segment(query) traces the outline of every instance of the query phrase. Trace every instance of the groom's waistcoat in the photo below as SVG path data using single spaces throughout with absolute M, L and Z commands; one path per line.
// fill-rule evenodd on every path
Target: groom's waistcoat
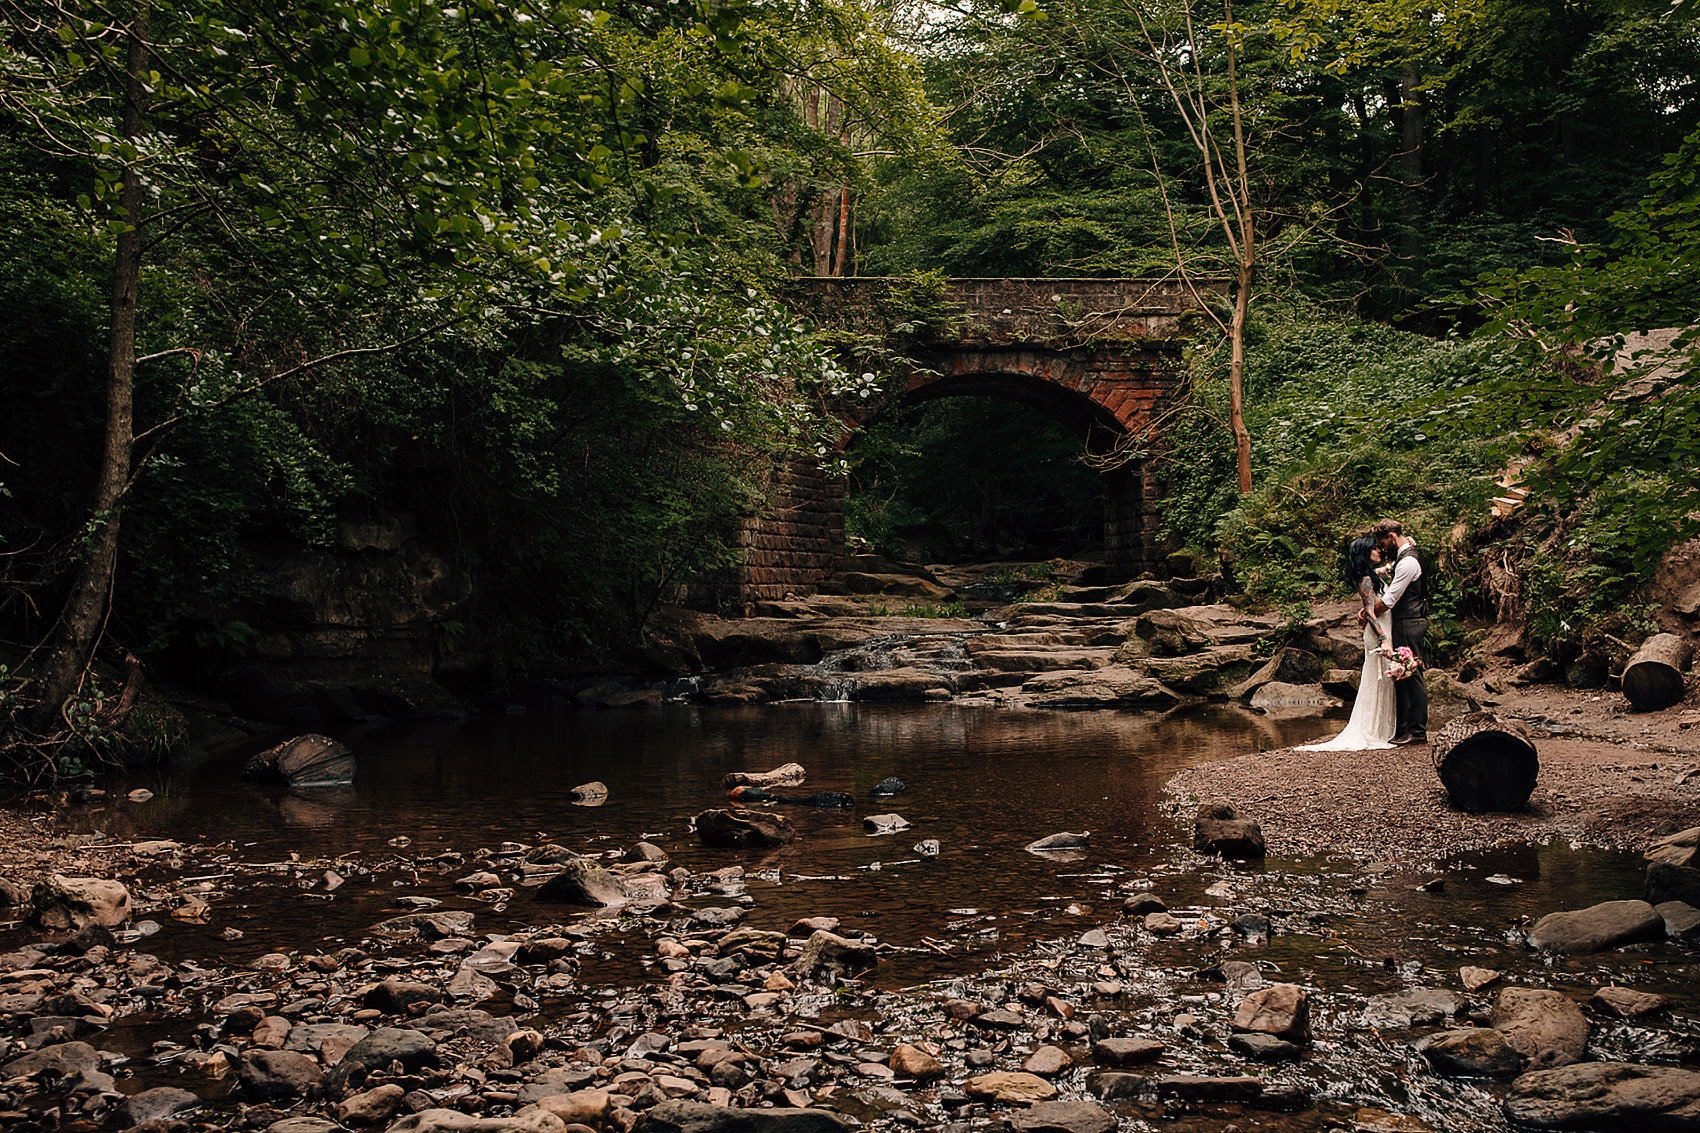
M 1414 545 L 1400 551 L 1396 559 L 1414 558 L 1423 572 L 1408 585 L 1392 609 L 1393 621 L 1428 618 L 1430 613 L 1427 586 L 1427 565 Z

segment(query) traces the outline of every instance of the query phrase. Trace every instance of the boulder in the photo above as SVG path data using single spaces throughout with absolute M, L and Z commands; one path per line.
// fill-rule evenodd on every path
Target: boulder
M 1007 1120 L 1008 1128 L 1016 1133 L 1112 1133 L 1117 1127 L 1117 1118 L 1102 1106 L 1086 1101 L 1052 1101 L 1038 1103 L 1010 1115 Z
M 122 1106 L 123 1119 L 133 1126 L 157 1122 L 168 1122 L 178 1115 L 201 1104 L 200 1097 L 187 1090 L 165 1085 L 144 1090 L 130 1096 Z
M 770 848 L 785 845 L 795 840 L 796 831 L 789 819 L 771 812 L 728 808 L 716 808 L 702 812 L 695 817 L 694 824 L 699 838 L 704 845 L 721 848 Z
M 1022 1104 L 1049 1101 L 1057 1097 L 1057 1087 L 1034 1074 L 1017 1071 L 996 1071 L 971 1078 L 964 1085 L 964 1090 L 970 1097 L 986 1101 Z
M 590 907 L 610 907 L 624 904 L 628 898 L 618 879 L 610 872 L 589 859 L 575 858 L 566 862 L 561 872 L 544 883 L 536 892 L 536 901 Z
M 1690 944 L 1700 943 L 1700 909 L 1683 901 L 1668 901 L 1655 906 L 1655 911 L 1659 913 L 1664 922 L 1665 933 L 1668 938 Z
M 1430 1035 L 1417 1043 L 1416 1049 L 1438 1073 L 1449 1076 L 1511 1078 L 1520 1073 L 1524 1060 L 1499 1031 L 1489 1028 L 1463 1028 Z
M 31 900 L 32 910 L 30 920 L 35 927 L 52 931 L 77 931 L 93 925 L 112 927 L 124 924 L 130 917 L 130 893 L 122 883 L 107 879 L 56 875 L 35 884 Z
M 1094 1042 L 1092 1049 L 1096 1060 L 1106 1066 L 1118 1068 L 1155 1061 L 1166 1049 L 1163 1043 L 1152 1039 L 1136 1037 L 1111 1037 Z
M 1209 632 L 1209 624 L 1184 609 L 1161 609 L 1142 614 L 1135 620 L 1133 636 L 1146 644 L 1146 651 L 1150 656 L 1165 657 L 1182 656 L 1209 648 L 1214 642 Z
M 323 1084 L 324 1076 L 316 1060 L 298 1052 L 283 1050 L 256 1049 L 249 1051 L 241 1058 L 237 1079 L 245 1096 L 257 1102 L 291 1101 L 317 1093 Z
M 1265 663 L 1247 678 L 1228 690 L 1229 699 L 1250 701 L 1258 691 L 1266 685 L 1279 684 L 1289 687 L 1313 686 L 1322 679 L 1324 669 L 1321 661 L 1314 653 L 1291 647 L 1283 647 L 1275 652 Z
M 1548 989 L 1513 987 L 1500 991 L 1492 1008 L 1492 1027 L 1503 1034 L 1511 1047 L 1526 1060 L 1533 1060 L 1549 1049 L 1573 1059 L 1581 1059 L 1585 1053 L 1590 1028 L 1579 1006 L 1561 992 Z
M 1640 900 L 1619 900 L 1605 902 L 1580 910 L 1553 913 L 1541 918 L 1529 933 L 1529 944 L 1538 950 L 1573 954 L 1598 952 L 1636 942 L 1662 939 L 1664 935 L 1664 920 L 1648 902 Z
M 365 1005 L 388 1014 L 408 1014 L 415 1004 L 431 1004 L 440 1002 L 444 994 L 433 985 L 391 977 L 370 988 L 365 997 Z
M 1654 906 L 1668 902 L 1680 901 L 1700 908 L 1700 867 L 1656 860 L 1649 863 L 1646 873 L 1645 899 Z
M 375 1030 L 348 1049 L 339 1065 L 338 1070 L 347 1070 L 356 1067 L 372 1070 L 387 1068 L 391 1062 L 400 1062 L 406 1071 L 413 1072 L 438 1065 L 440 1059 L 436 1042 L 422 1031 L 406 1028 L 383 1027 Z
M 1163 710 L 1178 704 L 1180 697 L 1153 677 L 1124 665 L 1114 665 L 1088 671 L 1073 670 L 1039 674 L 1022 684 L 1022 694 L 1030 706 L 1055 709 L 1095 709 L 1106 708 Z
M 815 930 L 802 947 L 801 955 L 792 967 L 794 971 L 807 979 L 822 971 L 844 976 L 850 976 L 872 970 L 878 963 L 878 954 L 873 943 L 849 939 L 825 930 Z
M 1603 1013 L 1625 1019 L 1636 1019 L 1662 1010 L 1669 1005 L 1669 998 L 1663 995 L 1639 991 L 1617 986 L 1606 986 L 1597 990 L 1590 999 L 1590 1004 Z
M 354 755 L 340 742 L 322 735 L 306 734 L 277 745 L 250 758 L 243 768 L 243 775 L 250 778 L 283 783 L 294 788 L 315 788 L 347 785 L 353 782 L 356 769 Z
M 18 1078 L 34 1078 L 44 1073 L 57 1079 L 70 1079 L 82 1074 L 98 1071 L 102 1060 L 98 1051 L 87 1042 L 71 1041 L 43 1047 L 0 1065 L 0 1081 Z
M 1343 702 L 1328 693 L 1317 683 L 1303 685 L 1273 680 L 1256 689 L 1249 699 L 1250 707 L 1266 715 L 1282 718 L 1317 715 L 1328 710 L 1341 707 Z
M 1218 645 L 1197 653 L 1173 657 L 1147 657 L 1138 662 L 1139 668 L 1166 687 L 1186 695 L 1197 697 L 1226 697 L 1230 691 L 1245 682 L 1261 665 L 1261 659 L 1256 656 L 1253 644 Z
M 647 1110 L 635 1126 L 634 1133 L 847 1133 L 852 1127 L 836 1114 L 824 1109 L 808 1108 L 739 1108 L 679 1100 L 667 1100 Z
M 1232 1023 L 1234 1031 L 1268 1034 L 1297 1044 L 1310 1039 L 1308 995 L 1299 985 L 1287 983 L 1274 985 L 1253 992 L 1240 1003 Z
M 388 1126 L 385 1133 L 566 1133 L 566 1125 L 555 1115 L 532 1105 L 509 1117 L 487 1118 L 443 1108 L 428 1108 L 412 1114 Z
M 909 1044 L 900 1044 L 893 1050 L 887 1064 L 898 1077 L 913 1079 L 917 1081 L 927 1081 L 941 1077 L 946 1073 L 945 1067 L 936 1057 L 919 1047 Z
M 1415 988 L 1400 992 L 1374 996 L 1366 1005 L 1363 1017 L 1363 1026 L 1382 1029 L 1400 1029 L 1434 1025 L 1449 1019 L 1457 1012 L 1459 1005 L 1457 996 L 1448 990 L 1429 988 Z
M 806 779 L 806 771 L 802 765 L 792 762 L 766 772 L 734 772 L 726 774 L 722 780 L 722 786 L 728 789 L 739 786 L 750 786 L 768 788 L 779 786 L 790 787 L 802 785 Z
M 566 796 L 571 803 L 582 806 L 599 806 L 606 802 L 609 796 L 609 788 L 599 780 L 573 787 Z
M 1260 825 L 1254 820 L 1242 818 L 1230 804 L 1224 801 L 1218 801 L 1200 806 L 1195 817 L 1193 843 L 1195 849 L 1202 853 L 1219 854 L 1224 857 L 1240 859 L 1260 859 L 1265 856 L 1266 845 Z
M 1537 1129 L 1599 1131 L 1603 1133 L 1690 1133 L 1700 1126 L 1700 1072 L 1668 1066 L 1645 1066 L 1621 1062 L 1591 1062 L 1525 1074 L 1514 1081 L 1504 1103 L 1504 1114 L 1516 1124 Z

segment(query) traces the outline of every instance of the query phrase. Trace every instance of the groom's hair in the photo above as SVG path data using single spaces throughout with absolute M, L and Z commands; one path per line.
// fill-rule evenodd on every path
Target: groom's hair
M 1372 536 L 1379 541 L 1390 535 L 1395 536 L 1403 535 L 1402 524 L 1396 520 L 1384 520 L 1377 523 L 1372 530 Z

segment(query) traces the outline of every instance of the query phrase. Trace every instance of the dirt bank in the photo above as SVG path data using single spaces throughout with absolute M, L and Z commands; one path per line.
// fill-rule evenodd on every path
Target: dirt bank
M 1261 822 L 1274 858 L 1338 854 L 1360 859 L 1416 864 L 1510 840 L 1531 841 L 1555 838 L 1607 847 L 1641 848 L 1651 837 L 1700 824 L 1700 711 L 1690 702 L 1659 713 L 1632 713 L 1616 693 L 1571 691 L 1537 686 L 1495 697 L 1494 709 L 1530 723 L 1542 762 L 1539 782 L 1525 813 L 1473 815 L 1451 808 L 1436 776 L 1427 746 L 1360 752 L 1268 751 L 1188 769 L 1166 783 L 1177 817 L 1188 820 L 1197 801 L 1224 798 Z

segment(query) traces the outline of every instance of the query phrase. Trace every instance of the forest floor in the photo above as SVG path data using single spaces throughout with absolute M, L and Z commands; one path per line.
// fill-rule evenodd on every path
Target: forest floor
M 1594 846 L 1639 849 L 1655 837 L 1700 824 L 1700 710 L 1692 693 L 1684 703 L 1658 713 L 1633 713 L 1617 692 L 1588 692 L 1543 685 L 1512 689 L 1496 698 L 1495 711 L 1527 721 L 1538 749 L 1541 773 L 1527 811 L 1513 814 L 1469 814 L 1451 807 L 1436 775 L 1428 744 L 1368 752 L 1279 750 L 1262 752 L 1189 768 L 1167 782 L 1177 815 L 1187 819 L 1197 802 L 1224 799 L 1262 825 L 1272 856 L 1287 858 L 1334 854 L 1408 864 L 1436 861 L 1454 852 L 1557 838 Z

